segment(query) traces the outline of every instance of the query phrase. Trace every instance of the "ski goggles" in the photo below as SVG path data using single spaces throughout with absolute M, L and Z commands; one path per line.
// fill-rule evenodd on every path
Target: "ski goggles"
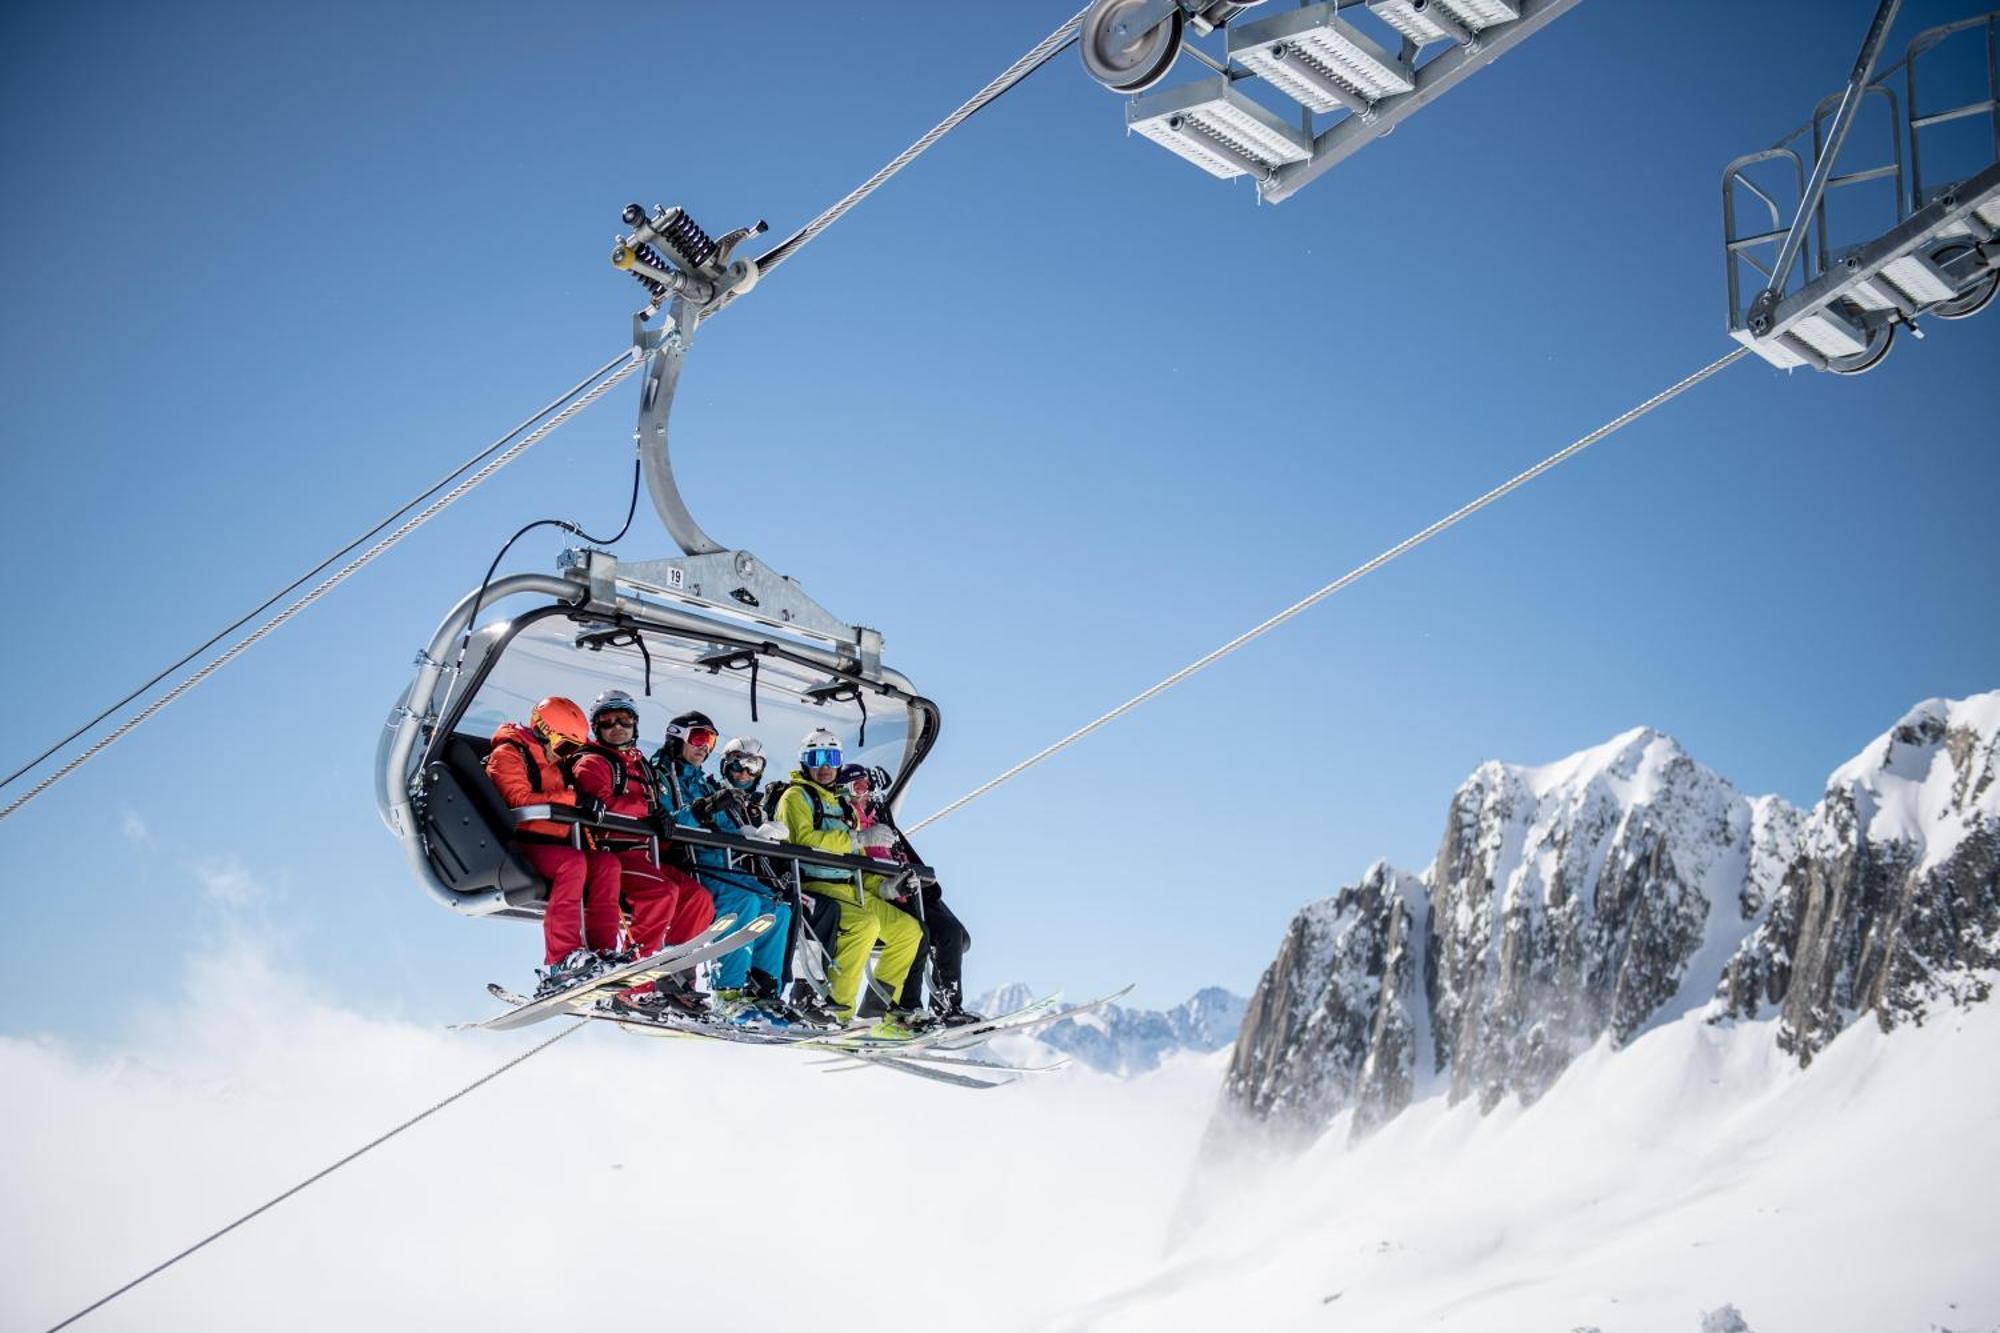
M 746 773 L 754 777 L 762 774 L 766 767 L 766 759 L 761 755 L 737 754 L 726 759 L 723 766 L 725 770 Z
M 632 714 L 619 712 L 607 712 L 600 715 L 594 723 L 598 731 L 614 727 L 630 730 L 637 728 L 637 720 Z
M 682 733 L 681 738 L 690 748 L 703 749 L 713 748 L 719 739 L 719 733 L 711 727 L 693 726 Z
M 801 752 L 801 764 L 805 769 L 838 768 L 842 763 L 843 755 L 839 748 L 831 747 L 815 747 Z

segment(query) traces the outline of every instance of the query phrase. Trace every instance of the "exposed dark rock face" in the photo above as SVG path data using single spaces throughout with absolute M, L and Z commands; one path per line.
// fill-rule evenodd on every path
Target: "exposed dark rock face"
M 1872 1013 L 1885 1031 L 1906 1020 L 1918 1022 L 1939 1002 L 1963 1004 L 1988 999 L 1994 970 L 2000 969 L 2000 716 L 1999 695 L 1959 702 L 1931 701 L 1912 711 L 1880 742 L 1834 774 L 1805 831 L 1803 851 L 1785 876 L 1768 918 L 1732 959 L 1718 998 L 1725 1017 L 1755 1017 L 1778 1011 L 1781 1045 L 1806 1063 L 1859 1013 Z
M 1290 1139 L 1311 1138 L 1350 1108 L 1354 1133 L 1366 1132 L 1431 1090 L 1490 1109 L 1510 1094 L 1532 1101 L 1548 1089 L 1577 1054 L 1601 1038 L 1622 1046 L 1652 1027 L 1708 1006 L 1714 1018 L 1781 1015 L 1781 1043 L 1805 1062 L 1862 1011 L 1887 1026 L 1922 1019 L 1929 1005 L 1984 1000 L 2000 963 L 2000 692 L 1957 703 L 1927 702 L 1830 780 L 1825 798 L 1809 817 L 1775 797 L 1745 798 L 1662 734 L 1643 728 L 1541 769 L 1485 764 L 1453 795 L 1436 859 L 1419 879 L 1378 862 L 1359 883 L 1301 910 L 1253 995 L 1225 1083 L 1218 1123 L 1251 1121 Z
M 1224 1102 L 1281 1133 L 1316 1134 L 1333 1116 L 1351 1105 L 1367 1104 L 1362 1116 L 1374 1124 L 1406 1106 L 1411 1094 L 1420 1027 L 1421 965 L 1414 952 L 1423 938 L 1422 887 L 1414 877 L 1378 862 L 1361 882 L 1305 909 L 1295 918 L 1276 957 L 1253 994 L 1224 1083 Z
M 1707 999 L 1727 953 L 1776 884 L 1756 882 L 1774 862 L 1758 845 L 1786 841 L 1795 812 L 1775 804 L 1761 808 L 1689 758 L 1671 738 L 1645 728 L 1541 770 L 1486 764 L 1453 796 L 1443 841 L 1427 877 L 1434 903 L 1430 952 L 1437 965 L 1426 989 L 1434 1009 L 1436 1059 L 1453 1101 L 1472 1095 L 1488 1110 L 1511 1092 L 1531 1100 L 1547 1090 L 1576 1054 L 1604 1035 L 1622 1045 L 1662 1016 Z M 1729 938 L 1720 950 L 1706 947 L 1719 931 Z

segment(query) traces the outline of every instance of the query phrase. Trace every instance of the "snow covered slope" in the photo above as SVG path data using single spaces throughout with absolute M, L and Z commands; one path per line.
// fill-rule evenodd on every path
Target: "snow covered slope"
M 2000 691 L 1961 702 L 1927 701 L 1831 779 L 1826 796 L 1808 817 L 1776 797 L 1749 798 L 1687 755 L 1672 738 L 1642 727 L 1549 766 L 1482 765 L 1452 797 L 1437 857 L 1419 877 L 1378 862 L 1358 883 L 1300 912 L 1256 990 L 1227 1078 L 1218 1134 L 1252 1123 L 1293 1141 L 1310 1140 L 1350 1107 L 1352 1133 L 1371 1131 L 1432 1090 L 1491 1109 L 1512 1093 L 1529 1102 L 1547 1093 L 1578 1054 L 1605 1038 L 1615 1047 L 1700 1009 L 1719 1017 L 1781 1014 L 1780 1047 L 1806 1059 L 1864 1009 L 1888 1025 L 1941 1000 L 1971 1001 L 1988 993 L 1981 971 L 2000 966 Z
M 1481 1113 L 1475 1103 L 1428 1097 L 1367 1138 L 1329 1132 L 1305 1154 L 1264 1166 L 1241 1156 L 1211 1166 L 1196 1215 L 1167 1262 L 1146 1280 L 1119 1285 L 1043 1327 L 1063 1333 L 1230 1329 L 1454 1333 L 1701 1333 L 1705 1327 L 1775 1333 L 1994 1333 L 2000 1329 L 2000 1264 L 1993 1263 L 1993 1237 L 2000 1232 L 2000 1138 L 1993 1131 L 2000 1090 L 2000 1004 L 1942 1011 L 1921 1029 L 1884 1034 L 1875 1024 L 1854 1024 L 1804 1070 L 1780 1044 L 1776 1019 L 1715 1026 L 1697 1012 L 1647 1032 L 1620 1051 L 1606 1034 L 1540 1100 Z
M 1010 1058 L 1033 1060 L 1057 1052 L 1096 1072 L 1125 1077 L 1152 1072 L 1170 1057 L 1184 1053 L 1200 1055 L 1222 1050 L 1235 1042 L 1248 1002 L 1220 987 L 1206 987 L 1176 1007 L 1163 1011 L 1131 1009 L 1114 1004 L 1037 1032 L 1034 1040 L 1043 1050 L 1010 1039 Z M 982 995 L 972 1007 L 979 1012 L 996 1015 L 1019 1007 L 1034 998 L 1029 987 L 1014 982 Z

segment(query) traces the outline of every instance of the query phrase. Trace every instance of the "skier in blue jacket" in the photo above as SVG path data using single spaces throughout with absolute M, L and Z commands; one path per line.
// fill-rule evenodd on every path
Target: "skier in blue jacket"
M 717 913 L 733 913 L 740 923 L 767 913 L 776 917 L 773 926 L 755 941 L 719 958 L 712 980 L 716 1008 L 724 1017 L 782 1019 L 798 1017 L 782 1002 L 780 979 L 784 970 L 791 909 L 775 888 L 749 869 L 729 866 L 729 853 L 717 848 L 695 847 L 691 849 L 696 877 L 713 895 Z M 667 816 L 677 824 L 737 836 L 755 836 L 762 821 L 758 790 L 766 762 L 760 741 L 748 737 L 727 741 L 721 748 L 721 780 L 705 772 L 700 761 L 706 754 L 674 744 L 675 727 L 713 727 L 702 714 L 686 714 L 669 725 L 669 741 L 654 758 Z

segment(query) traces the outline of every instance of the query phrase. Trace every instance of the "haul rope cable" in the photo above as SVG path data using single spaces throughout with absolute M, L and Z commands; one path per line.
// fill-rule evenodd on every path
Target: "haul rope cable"
M 769 272 L 829 227 L 954 128 L 1029 76 L 1076 39 L 1086 7 L 1061 25 L 890 162 L 757 261 L 761 274 Z M 243 640 L 0 811 L 2 821 L 95 756 L 362 567 L 498 470 L 574 413 L 573 408 L 498 459 L 474 477 Z M 152 685 L 227 635 L 382 526 L 378 525 L 157 676 L 2 781 L 0 786 L 13 781 Z M 598 385 L 576 408 L 587 405 L 642 363 L 628 350 L 586 379 L 586 383 L 625 361 L 612 378 Z M 737 293 L 731 291 L 717 308 L 727 306 Z M 398 515 L 418 501 L 413 500 L 397 511 Z
M 174 662 L 0 780 L 0 789 L 9 785 L 144 693 L 302 586 L 509 443 L 515 437 L 574 398 L 616 363 L 609 363 L 582 380 L 352 540 Z
M 918 831 L 990 792 L 1119 717 L 1225 657 L 1565 461 L 1746 355 L 1750 349 L 1739 347 L 1408 538 L 1053 743 L 913 825 L 910 832 Z
M 142 1283 L 358 1158 L 587 1025 L 587 1020 L 580 1020 L 551 1037 L 499 1066 L 274 1197 L 51 1327 L 46 1333 L 56 1333 Z
M 2 821 L 160 711 L 378 557 L 592 403 L 644 363 L 636 349 L 630 349 L 605 365 L 617 369 L 471 476 L 257 628 L 210 663 L 188 677 L 1 810 Z

